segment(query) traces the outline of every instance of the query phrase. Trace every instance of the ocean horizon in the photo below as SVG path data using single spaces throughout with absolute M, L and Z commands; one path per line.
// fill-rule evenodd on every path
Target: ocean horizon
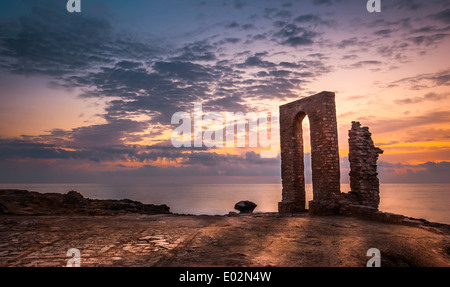
M 254 212 L 277 212 L 278 204 L 281 199 L 281 184 L 177 184 L 166 185 L 128 184 L 63 184 L 28 183 L 24 184 L 0 184 L 0 189 L 17 189 L 33 191 L 44 193 L 66 193 L 71 190 L 75 190 L 81 193 L 84 197 L 94 199 L 130 199 L 149 204 L 167 204 L 173 213 L 202 215 L 222 215 L 234 210 L 234 204 L 241 200 L 251 200 L 258 205 Z M 412 217 L 425 219 L 429 221 L 450 224 L 450 184 L 380 184 L 380 200 L 379 211 L 390 212 Z M 306 184 L 306 201 L 312 200 L 312 184 Z M 341 192 L 347 192 L 351 189 L 349 184 L 341 184 Z

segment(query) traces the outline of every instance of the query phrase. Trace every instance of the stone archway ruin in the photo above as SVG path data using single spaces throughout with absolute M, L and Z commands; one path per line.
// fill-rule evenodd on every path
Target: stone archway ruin
M 280 136 L 282 180 L 282 200 L 278 205 L 279 213 L 293 213 L 305 211 L 305 188 L 302 120 L 308 115 L 310 126 L 312 183 L 313 187 L 313 200 L 309 202 L 309 212 L 313 214 L 352 214 L 356 213 L 373 214 L 378 210 L 379 198 L 379 182 L 377 176 L 377 165 L 378 155 L 384 152 L 380 149 L 375 147 L 367 127 L 361 127 L 360 122 L 352 122 L 352 127 L 349 131 L 349 143 L 350 181 L 351 191 L 347 193 L 340 193 L 340 171 L 335 96 L 334 92 L 324 92 L 280 106 Z
M 305 190 L 303 140 L 302 121 L 307 115 L 310 123 L 311 153 L 311 161 L 313 192 L 313 200 L 325 201 L 330 199 L 331 195 L 340 193 L 340 173 L 338 140 L 335 101 L 335 94 L 331 92 L 321 92 L 321 93 L 280 106 L 280 135 L 281 155 L 282 177 L 282 200 L 279 204 L 279 213 L 286 213 L 300 212 L 305 210 Z

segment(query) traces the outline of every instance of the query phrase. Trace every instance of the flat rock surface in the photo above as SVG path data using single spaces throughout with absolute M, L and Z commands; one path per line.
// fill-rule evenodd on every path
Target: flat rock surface
M 24 216 L 6 215 L 0 216 L 0 266 L 65 266 L 69 258 L 65 253 L 71 248 L 78 248 L 81 253 L 81 266 L 359 266 L 363 267 L 370 258 L 365 255 L 369 248 L 378 248 L 381 253 L 381 266 L 450 266 L 450 234 L 447 228 L 397 225 L 340 216 L 315 217 L 304 214 L 292 216 L 281 216 L 277 214 L 257 214 L 242 216 L 187 216 L 171 214 L 148 215 L 132 214 L 105 216 L 62 215 L 54 216 Z

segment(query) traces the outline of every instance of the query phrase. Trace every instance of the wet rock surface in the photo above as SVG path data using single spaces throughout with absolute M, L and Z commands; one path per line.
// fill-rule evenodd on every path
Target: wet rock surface
M 60 215 L 54 216 L 20 216 L 6 215 L 0 216 L 0 266 L 65 266 L 70 258 L 65 255 L 70 248 L 78 248 L 81 253 L 81 266 L 284 266 L 364 266 L 369 258 L 365 255 L 369 248 L 378 248 L 381 253 L 381 266 L 450 266 L 450 233 L 448 227 L 443 225 L 439 228 L 417 224 L 413 226 L 385 223 L 340 216 L 310 216 L 306 214 L 285 216 L 274 213 L 256 213 L 246 216 L 186 216 L 171 214 L 148 215 L 132 214 L 109 216 Z
M 109 215 L 129 213 L 148 214 L 166 214 L 170 213 L 170 208 L 166 205 L 162 205 L 144 204 L 140 202 L 127 199 L 117 200 L 103 200 L 84 198 L 83 195 L 75 191 L 70 191 L 66 194 L 52 193 L 41 193 L 23 190 L 0 190 L 0 214 L 23 215 L 62 215 L 69 214 L 92 215 Z

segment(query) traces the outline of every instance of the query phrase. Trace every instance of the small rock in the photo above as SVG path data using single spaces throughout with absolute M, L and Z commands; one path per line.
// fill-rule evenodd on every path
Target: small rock
M 245 201 L 241 201 L 235 204 L 234 208 L 242 213 L 252 213 L 253 211 L 257 206 L 258 205 L 253 202 L 247 200 Z
M 68 193 L 63 195 L 63 203 L 66 204 L 81 204 L 85 203 L 85 199 L 84 199 L 83 195 L 76 191 L 69 191 Z
M 7 208 L 3 205 L 0 203 L 0 214 L 6 214 L 7 212 Z
M 156 238 L 153 236 L 146 236 L 144 237 L 139 238 L 140 241 L 148 241 Z
M 139 238 L 139 241 L 146 241 L 148 242 L 154 240 L 165 240 L 164 237 L 164 235 L 150 235 L 152 236 L 147 236 Z
M 127 245 L 122 248 L 124 251 L 131 251 L 133 248 L 133 246 L 129 245 Z
M 104 246 L 98 253 L 100 254 L 103 253 L 107 251 L 116 245 L 106 245 L 108 246 Z

